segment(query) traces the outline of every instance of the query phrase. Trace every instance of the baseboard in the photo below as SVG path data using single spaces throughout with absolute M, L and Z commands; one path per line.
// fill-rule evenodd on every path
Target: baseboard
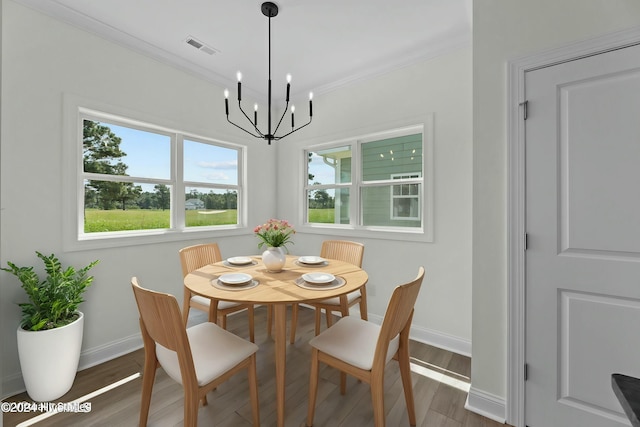
M 97 347 L 88 350 L 81 353 L 78 369 L 80 371 L 100 364 L 142 348 L 143 344 L 141 334 L 137 333 L 128 337 Z M 22 376 L 20 372 L 4 377 L 2 383 L 3 399 L 25 392 L 26 390 Z
M 503 424 L 506 422 L 506 404 L 505 399 L 475 388 L 471 386 L 465 405 L 465 409 L 473 412 Z
M 471 357 L 471 341 L 427 328 L 422 327 L 412 324 L 410 332 L 410 339 L 462 355 L 469 357 Z M 382 323 L 383 317 L 378 315 L 374 315 L 368 314 L 368 320 L 378 324 Z
M 140 333 L 138 333 L 98 347 L 93 348 L 81 353 L 78 370 L 79 371 L 86 369 L 111 360 L 124 355 L 130 353 L 143 347 L 143 341 Z

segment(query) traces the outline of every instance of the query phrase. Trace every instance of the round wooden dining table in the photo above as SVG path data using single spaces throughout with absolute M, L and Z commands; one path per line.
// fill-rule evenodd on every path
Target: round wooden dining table
M 280 272 L 269 272 L 261 260 L 260 256 L 251 257 L 252 262 L 245 265 L 230 264 L 227 260 L 202 267 L 185 276 L 184 284 L 192 293 L 205 297 L 234 302 L 273 305 L 275 329 L 276 391 L 277 419 L 277 427 L 284 427 L 285 385 L 286 350 L 286 304 L 301 303 L 330 298 L 353 292 L 368 282 L 368 276 L 366 272 L 353 264 L 337 260 L 327 259 L 322 263 L 310 265 L 301 263 L 296 256 L 288 255 L 284 269 Z M 228 285 L 218 281 L 219 276 L 230 273 L 247 273 L 253 278 L 251 284 L 238 286 Z M 337 279 L 330 284 L 318 284 L 310 283 L 302 279 L 302 275 L 310 273 L 329 273 Z

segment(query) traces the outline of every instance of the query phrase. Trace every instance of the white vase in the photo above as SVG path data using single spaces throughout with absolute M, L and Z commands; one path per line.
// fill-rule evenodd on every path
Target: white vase
M 20 364 L 23 378 L 28 395 L 35 401 L 40 402 L 54 401 L 69 391 L 73 384 L 77 371 L 82 343 L 84 318 L 83 313 L 79 312 L 79 318 L 70 324 L 58 328 L 41 331 L 27 331 L 19 327 L 17 331 L 17 341 Z
M 264 264 L 269 272 L 281 272 L 286 262 L 286 255 L 284 249 L 281 247 L 269 247 L 262 255 L 262 260 Z

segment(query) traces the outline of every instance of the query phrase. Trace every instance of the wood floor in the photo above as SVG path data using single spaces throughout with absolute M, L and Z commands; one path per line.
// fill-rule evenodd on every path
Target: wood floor
M 497 427 L 505 426 L 464 409 L 470 377 L 470 358 L 412 341 L 411 354 L 415 369 L 412 374 L 418 425 L 422 427 Z M 346 396 L 339 395 L 339 372 L 323 365 L 321 369 L 316 413 L 314 427 L 356 427 L 373 425 L 369 386 L 352 378 L 348 379 Z M 139 378 L 87 400 L 91 404 L 90 413 L 59 413 L 36 423 L 36 427 L 53 426 L 137 426 L 140 406 L 141 379 Z M 287 347 L 286 427 L 305 427 L 307 408 L 310 354 L 309 340 L 313 335 L 313 311 L 301 306 L 296 341 Z M 208 395 L 209 406 L 199 408 L 199 426 L 238 427 L 251 426 L 251 412 L 246 374 L 242 372 Z M 261 426 L 276 426 L 274 344 L 273 339 L 266 334 L 266 308 L 259 306 L 256 310 L 256 342 L 260 347 L 258 354 L 258 373 Z M 142 372 L 144 350 L 139 350 L 95 367 L 79 372 L 71 391 L 57 401 L 70 402 L 138 372 Z M 183 426 L 182 388 L 159 369 L 156 376 L 149 418 L 149 426 Z M 392 361 L 385 370 L 385 401 L 386 423 L 388 427 L 409 426 L 397 362 Z M 229 317 L 228 329 L 241 336 L 248 337 L 246 314 L 240 313 Z M 13 427 L 40 414 L 36 413 L 4 413 L 4 427 Z M 12 402 L 31 401 L 24 393 L 5 400 Z M 203 317 L 198 313 L 190 318 L 191 323 L 201 321 Z

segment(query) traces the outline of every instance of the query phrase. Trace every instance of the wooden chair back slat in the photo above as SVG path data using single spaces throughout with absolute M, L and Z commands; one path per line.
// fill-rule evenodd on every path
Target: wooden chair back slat
M 209 243 L 207 244 L 199 244 L 183 248 L 179 250 L 183 277 L 195 270 L 204 266 L 218 262 L 222 260 L 221 252 L 217 243 Z
M 364 250 L 364 246 L 362 243 L 342 240 L 326 240 L 322 243 L 320 255 L 322 258 L 335 259 L 351 263 L 361 268 L 362 266 Z

